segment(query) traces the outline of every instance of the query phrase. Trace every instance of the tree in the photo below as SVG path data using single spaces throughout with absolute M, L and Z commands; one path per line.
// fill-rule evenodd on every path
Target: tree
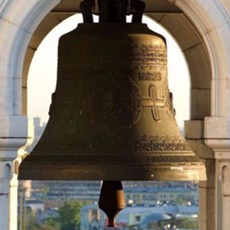
M 76 230 L 80 229 L 80 213 L 82 206 L 86 204 L 85 203 L 80 201 L 70 200 L 69 201 L 65 201 L 63 205 L 60 207 L 58 212 L 59 216 L 55 217 L 50 217 L 46 219 L 45 224 L 38 224 L 35 217 L 34 213 L 30 210 L 27 212 L 27 216 L 26 221 L 27 219 L 26 226 L 25 230 Z
M 57 230 L 57 229 L 48 225 L 44 225 L 40 226 L 35 227 L 35 226 L 30 230 Z
M 60 221 L 58 217 L 50 217 L 48 218 L 47 218 L 45 222 L 46 222 L 46 226 L 50 226 L 51 227 L 55 230 L 60 230 L 61 229 L 60 225 Z
M 189 229 L 198 229 L 198 220 L 195 218 L 185 218 L 187 217 L 183 218 L 179 220 L 177 220 L 176 226 L 180 228 Z
M 70 201 L 65 201 L 63 205 L 59 209 L 59 218 L 61 229 L 62 230 L 73 230 L 80 229 L 80 211 L 83 205 L 83 203 L 79 201 L 72 200 Z
M 23 228 L 22 228 L 23 230 L 32 229 L 33 227 L 34 226 L 35 226 L 37 221 L 36 220 L 36 216 L 35 214 L 30 207 L 27 207 L 26 209 L 25 216 L 26 216 L 25 220 L 25 224 Z

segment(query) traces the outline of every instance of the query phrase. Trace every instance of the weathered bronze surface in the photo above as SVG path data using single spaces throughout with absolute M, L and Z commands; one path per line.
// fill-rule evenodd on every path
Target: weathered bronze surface
M 122 23 L 86 23 L 80 25 L 73 31 L 61 37 L 58 50 L 58 73 L 56 90 L 52 97 L 52 103 L 50 109 L 50 118 L 43 135 L 38 144 L 29 156 L 21 163 L 19 179 L 52 180 L 198 180 L 205 180 L 205 166 L 191 150 L 180 133 L 175 120 L 171 94 L 168 89 L 167 76 L 166 40 L 160 35 L 149 30 L 145 24 L 135 23 L 130 24 Z

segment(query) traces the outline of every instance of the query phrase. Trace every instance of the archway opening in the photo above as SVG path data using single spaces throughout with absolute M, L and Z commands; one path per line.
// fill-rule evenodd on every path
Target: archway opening
M 29 116 L 37 117 L 41 117 L 43 122 L 47 122 L 51 95 L 54 91 L 56 79 L 57 41 L 60 35 L 76 27 L 76 20 L 79 15 L 75 15 L 63 22 L 48 35 L 37 50 L 31 65 L 28 81 Z M 127 194 L 126 198 L 131 214 L 135 208 L 139 210 L 135 214 L 135 220 L 132 225 L 142 224 L 141 223 L 147 215 L 141 215 L 140 212 L 148 212 L 148 210 L 157 210 L 161 213 L 165 206 L 175 207 L 175 205 L 188 206 L 196 210 L 190 215 L 196 215 L 198 211 L 198 205 L 197 184 L 190 182 L 186 183 L 174 182 L 162 183 L 164 182 L 125 182 L 125 187 Z M 180 127 L 183 128 L 183 121 L 189 118 L 189 75 L 186 62 L 180 49 L 173 38 L 164 30 L 160 26 L 153 22 L 148 18 L 144 16 L 144 21 L 152 29 L 167 37 L 168 49 L 169 73 L 169 87 L 174 95 L 174 106 L 177 112 L 176 118 Z M 51 204 L 56 198 L 62 201 L 51 211 L 55 214 L 55 208 L 61 208 L 60 204 L 64 206 L 63 200 L 75 199 L 81 194 L 85 195 L 81 199 L 86 201 L 88 194 L 82 192 L 85 188 L 94 187 L 94 195 L 98 196 L 99 189 L 98 182 L 87 182 L 84 186 L 82 182 L 43 182 L 38 186 L 39 182 L 37 182 L 37 189 L 34 193 L 36 198 L 51 200 Z M 94 196 L 91 203 L 86 205 L 81 209 L 87 211 L 86 216 L 90 217 L 83 221 L 84 224 L 98 224 L 98 218 L 103 214 L 98 214 L 94 204 L 99 199 Z M 163 221 L 160 225 L 166 227 L 175 224 L 175 221 Z M 37 132 L 41 135 L 42 128 L 38 122 Z M 155 221 L 148 223 L 156 225 Z M 178 193 L 178 189 L 180 190 L 179 195 L 173 193 Z M 103 217 L 101 220 L 104 223 Z M 67 188 L 65 191 L 63 188 Z

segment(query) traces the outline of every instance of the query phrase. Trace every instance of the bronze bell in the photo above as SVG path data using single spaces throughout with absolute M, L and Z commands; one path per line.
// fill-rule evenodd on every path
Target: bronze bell
M 131 1 L 134 10 L 133 23 L 124 23 L 122 1 L 118 1 L 117 12 L 109 16 L 105 13 L 112 1 L 99 1 L 101 10 L 100 23 L 92 23 L 91 13 L 92 1 L 84 1 L 81 6 L 85 22 L 72 31 L 62 36 L 59 41 L 58 54 L 58 71 L 56 91 L 52 96 L 52 103 L 50 107 L 50 118 L 46 128 L 39 142 L 32 152 L 20 165 L 19 179 L 48 180 L 183 180 L 205 180 L 206 176 L 204 164 L 192 151 L 181 135 L 175 119 L 171 95 L 168 88 L 167 77 L 167 54 L 166 42 L 164 37 L 148 29 L 146 25 L 139 22 L 143 4 L 136 0 Z

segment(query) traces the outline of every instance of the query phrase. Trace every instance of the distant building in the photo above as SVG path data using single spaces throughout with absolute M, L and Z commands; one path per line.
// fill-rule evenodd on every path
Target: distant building
M 125 195 L 127 203 L 127 204 L 132 205 L 132 204 L 137 205 L 147 205 L 152 206 L 156 205 L 160 203 L 162 204 L 165 203 L 176 203 L 180 200 L 189 201 L 193 203 L 195 203 L 198 199 L 198 194 L 197 189 L 195 189 L 180 187 L 172 186 L 174 187 L 159 187 L 161 188 L 153 187 L 146 187 L 142 186 L 144 187 L 137 187 L 139 188 L 133 187 L 135 188 L 131 187 L 125 189 Z
M 27 148 L 27 152 L 30 153 L 33 149 L 39 140 L 45 129 L 46 125 L 46 123 L 43 123 L 40 117 L 35 117 L 33 118 L 34 128 L 34 140 L 32 144 Z
M 162 188 L 157 191 L 157 200 L 164 202 L 177 202 L 179 199 L 191 201 L 195 201 L 194 202 L 198 200 L 198 195 L 197 190 L 193 190 L 188 188 L 178 187 L 172 187 L 168 188 Z
M 177 206 L 167 205 L 168 206 L 144 207 L 146 206 L 138 207 L 127 207 L 119 213 L 116 219 L 117 229 L 127 230 L 130 229 L 163 229 L 159 227 L 159 221 L 166 221 L 173 220 L 170 222 L 174 223 L 178 219 L 185 217 L 192 217 L 197 216 L 198 212 L 198 206 L 183 206 L 175 205 Z M 106 217 L 104 213 L 100 210 L 99 210 L 97 205 L 93 204 L 84 206 L 81 210 L 81 230 L 91 230 L 93 229 L 98 230 L 102 230 L 106 223 Z
M 48 190 L 47 195 L 47 199 L 50 200 L 66 200 L 73 199 L 85 201 L 97 202 L 99 197 L 100 191 L 100 181 L 47 181 L 47 188 Z
M 36 212 L 40 211 L 44 212 L 45 208 L 44 210 L 44 202 L 43 202 L 39 200 L 26 200 L 26 206 L 30 208 L 32 211 L 32 212 L 36 213 Z
M 101 210 L 98 209 L 98 205 L 94 204 L 90 204 L 92 205 L 87 205 L 82 208 L 81 211 L 81 219 L 80 223 L 81 223 L 80 229 L 83 230 L 102 230 L 104 225 L 105 225 L 106 218 L 104 214 Z

